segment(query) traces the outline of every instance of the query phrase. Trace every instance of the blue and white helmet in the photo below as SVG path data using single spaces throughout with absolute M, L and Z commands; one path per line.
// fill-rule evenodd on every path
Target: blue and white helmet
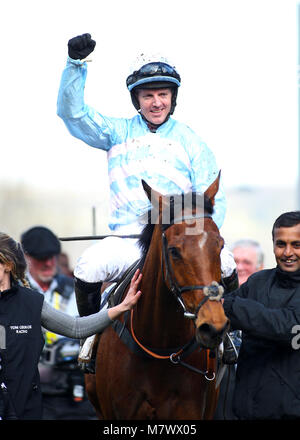
M 178 88 L 181 83 L 181 79 L 175 67 L 164 57 L 160 55 L 147 55 L 142 52 L 137 58 L 131 71 L 133 72 L 127 77 L 126 84 L 129 91 L 130 91 L 133 104 L 138 111 L 139 109 L 139 104 L 136 96 L 135 91 L 142 88 L 172 88 L 172 99 L 171 114 L 173 114 L 176 104 L 177 94 Z

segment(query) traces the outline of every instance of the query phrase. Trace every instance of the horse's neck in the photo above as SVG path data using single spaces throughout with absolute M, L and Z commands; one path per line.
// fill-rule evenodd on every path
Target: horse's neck
M 178 346 L 187 342 L 189 338 L 193 335 L 193 324 L 183 316 L 183 313 L 177 301 L 164 283 L 161 268 L 160 249 L 156 248 L 151 248 L 148 252 L 143 269 L 143 277 L 141 285 L 142 296 L 138 302 L 134 316 L 134 325 L 136 333 L 143 341 L 144 344 L 154 347 L 162 348 Z

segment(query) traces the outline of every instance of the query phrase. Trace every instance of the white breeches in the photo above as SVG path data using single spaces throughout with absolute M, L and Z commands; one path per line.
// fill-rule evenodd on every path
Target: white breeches
M 74 272 L 75 277 L 86 282 L 97 282 L 104 281 L 109 282 L 118 281 L 129 267 L 137 260 L 140 258 L 141 254 L 137 243 L 137 239 L 114 237 L 108 237 L 101 240 L 97 243 L 86 249 L 83 254 L 79 257 Z
M 129 267 L 137 260 L 141 257 L 141 253 L 137 243 L 137 239 L 114 237 L 108 237 L 87 248 L 77 262 L 74 272 L 75 277 L 83 281 L 92 283 L 97 282 L 111 282 L 118 281 Z M 221 253 L 221 261 L 222 277 L 227 277 L 231 275 L 236 266 L 234 259 L 232 254 L 225 245 Z

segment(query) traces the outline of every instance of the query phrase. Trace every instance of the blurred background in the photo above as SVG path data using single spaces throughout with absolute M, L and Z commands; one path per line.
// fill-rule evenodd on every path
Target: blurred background
M 185 2 L 174 0 L 143 2 L 136 0 L 85 1 L 69 0 L 48 2 L 12 0 L 1 5 L 2 67 L 1 71 L 0 214 L 0 230 L 18 239 L 23 231 L 34 225 L 46 225 L 60 237 L 109 233 L 107 225 L 109 211 L 106 153 L 90 147 L 72 137 L 56 114 L 56 102 L 61 74 L 66 61 L 68 39 L 88 31 L 97 42 L 88 71 L 85 100 L 106 116 L 130 117 L 135 114 L 125 83 L 132 61 L 140 51 L 161 52 L 172 60 L 180 73 L 182 80 L 174 117 L 192 127 L 214 152 L 225 185 L 228 207 L 222 234 L 228 244 L 245 237 L 260 241 L 266 256 L 265 267 L 273 267 L 271 231 L 274 220 L 283 212 L 300 208 L 298 136 L 299 118 L 299 2 L 294 0 L 189 0 Z M 63 242 L 63 249 L 70 257 L 72 266 L 85 247 L 91 245 L 90 241 Z

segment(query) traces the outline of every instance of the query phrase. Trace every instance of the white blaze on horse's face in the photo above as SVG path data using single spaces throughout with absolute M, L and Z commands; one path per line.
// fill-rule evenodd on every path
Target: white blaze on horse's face
M 202 233 L 198 243 L 200 249 L 202 250 L 206 242 L 207 238 L 208 235 L 206 231 L 202 231 L 204 232 Z

